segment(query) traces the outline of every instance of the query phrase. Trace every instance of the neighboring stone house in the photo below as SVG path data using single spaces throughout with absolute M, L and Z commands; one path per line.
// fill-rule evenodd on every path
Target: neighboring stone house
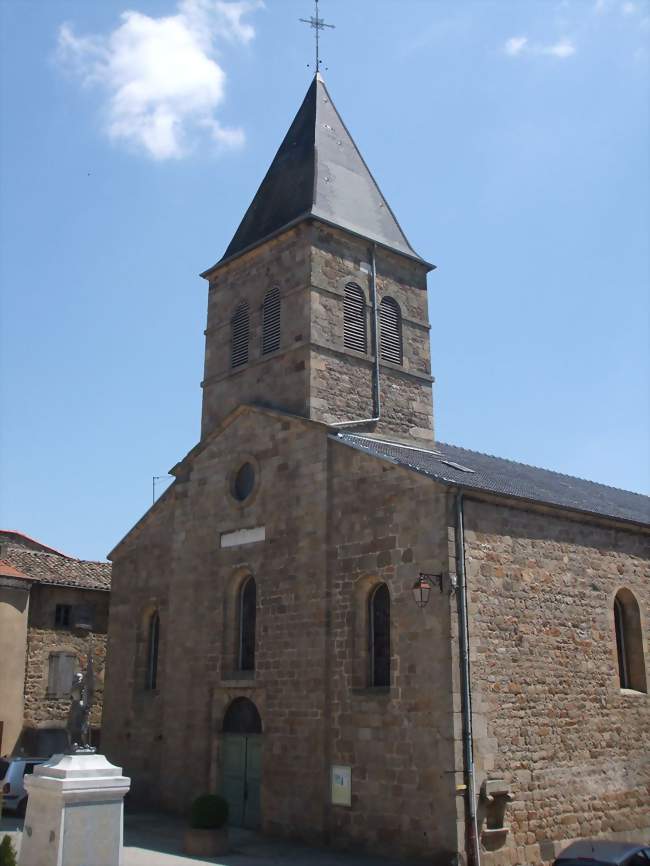
M 91 717 L 93 742 L 98 743 L 100 735 L 111 572 L 110 563 L 81 560 L 70 557 L 19 532 L 0 530 L 0 754 L 49 755 L 67 746 L 65 725 L 70 704 L 70 688 L 74 672 L 86 668 L 89 653 L 92 648 L 96 680 L 95 704 Z
M 176 480 L 114 550 L 104 728 L 105 751 L 133 779 L 133 798 L 179 812 L 204 791 L 222 791 L 231 803 L 231 822 L 315 841 L 423 859 L 430 863 L 540 864 L 568 839 L 597 835 L 643 838 L 650 833 L 650 706 L 646 677 L 649 604 L 650 502 L 649 498 L 434 441 L 425 261 L 411 248 L 332 103 L 321 77 L 317 76 L 223 259 L 203 274 L 209 283 L 201 441 L 171 470 Z

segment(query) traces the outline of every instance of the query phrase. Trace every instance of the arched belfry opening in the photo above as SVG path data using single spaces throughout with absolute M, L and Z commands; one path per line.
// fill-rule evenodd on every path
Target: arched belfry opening
M 261 821 L 261 803 L 260 799 L 261 777 L 262 722 L 257 706 L 247 697 L 237 697 L 229 704 L 224 715 L 222 725 L 221 770 L 221 792 L 229 804 L 229 823 L 233 826 L 245 827 L 251 829 L 259 828 Z

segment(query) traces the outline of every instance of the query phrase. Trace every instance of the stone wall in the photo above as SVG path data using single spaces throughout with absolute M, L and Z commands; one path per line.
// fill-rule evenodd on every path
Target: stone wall
M 312 345 L 310 391 L 311 418 L 329 423 L 373 417 L 372 387 L 373 348 L 370 273 L 371 251 L 368 244 L 341 231 L 315 223 L 312 227 L 312 270 L 311 337 Z M 402 320 L 403 364 L 398 366 L 382 360 L 380 367 L 382 420 L 371 428 L 374 432 L 427 440 L 433 440 L 433 416 L 427 299 L 426 267 L 380 248 L 376 250 L 377 303 L 388 295 L 400 304 Z M 368 350 L 367 355 L 344 349 L 343 306 L 345 284 L 353 281 L 363 290 L 366 299 Z
M 447 863 L 463 843 L 464 827 L 458 823 L 456 785 L 461 782 L 459 740 L 453 724 L 458 685 L 453 673 L 450 639 L 455 610 L 446 585 L 433 591 L 429 605 L 421 610 L 415 603 L 411 589 L 420 572 L 439 574 L 447 569 L 446 490 L 427 479 L 330 441 L 328 520 L 328 605 L 330 609 L 327 738 L 327 762 L 352 766 L 352 807 L 328 806 L 328 832 L 331 843 L 404 857 L 425 858 L 428 863 Z M 369 680 L 368 609 L 372 591 L 382 582 L 389 588 L 391 603 L 391 688 L 372 687 Z
M 640 605 L 643 631 L 647 637 L 650 609 L 650 547 L 648 535 L 548 512 L 466 501 L 466 538 L 470 611 L 472 670 L 478 785 L 485 779 L 506 779 L 515 799 L 507 812 L 510 829 L 504 847 L 483 855 L 486 866 L 550 862 L 555 849 L 575 838 L 601 835 L 611 838 L 647 839 L 650 834 L 650 696 L 620 688 L 613 619 L 613 600 L 620 587 L 631 589 Z
M 109 625 L 103 729 L 103 749 L 110 761 L 125 768 L 126 775 L 133 777 L 130 795 L 132 801 L 145 800 L 152 806 L 160 805 L 161 748 L 165 721 L 162 689 L 145 690 L 146 658 L 149 619 L 154 611 L 158 611 L 160 618 L 160 641 L 159 674 L 163 683 L 168 640 L 169 586 L 172 573 L 175 486 L 171 485 L 131 531 L 120 555 L 114 558 Z M 185 700 L 182 692 L 174 697 L 178 700 Z M 190 624 L 189 635 L 194 634 Z
M 373 350 L 369 266 L 371 253 L 367 243 L 342 231 L 306 222 L 215 270 L 209 276 L 210 282 L 206 339 L 202 433 L 203 439 L 240 404 L 253 403 L 330 423 L 373 416 L 372 387 Z M 379 248 L 376 252 L 378 303 L 386 295 L 398 301 L 402 314 L 403 365 L 381 362 L 382 421 L 372 427 L 375 432 L 389 432 L 402 437 L 433 440 L 430 352 L 425 265 Z M 344 349 L 343 302 L 345 283 L 355 281 L 366 296 L 368 352 L 363 354 Z M 262 303 L 268 290 L 278 286 L 281 297 L 281 341 L 279 349 L 265 357 L 261 352 Z M 242 300 L 250 305 L 249 363 L 231 369 L 231 318 Z
M 209 288 L 203 398 L 202 439 L 241 403 L 257 403 L 301 415 L 308 414 L 308 377 L 307 368 L 309 332 L 309 273 L 310 249 L 306 224 L 302 224 L 262 246 L 256 248 L 215 271 L 210 277 Z M 262 355 L 261 343 L 262 327 L 262 306 L 266 292 L 275 287 L 279 288 L 281 299 L 281 334 L 280 349 L 268 355 Z M 248 301 L 250 321 L 249 363 L 239 368 L 231 369 L 231 318 L 241 301 Z
M 449 649 L 449 596 L 445 593 L 425 612 L 415 606 L 410 589 L 420 569 L 440 570 L 447 552 L 443 494 L 424 478 L 380 463 L 329 439 L 323 427 L 245 408 L 193 458 L 191 472 L 182 463 L 178 482 L 113 554 L 113 582 L 105 738 L 108 756 L 132 776 L 134 796 L 181 813 L 199 792 L 220 789 L 223 769 L 222 719 L 233 698 L 244 696 L 255 702 L 263 721 L 262 814 L 264 831 L 342 846 L 417 855 L 457 850 L 455 746 Z M 364 620 L 370 589 L 381 579 L 388 584 L 393 602 L 393 680 L 390 690 L 369 688 L 366 675 L 367 649 Z M 233 650 L 238 588 L 251 573 L 257 584 L 257 640 L 255 673 L 238 672 Z M 145 691 L 140 673 L 146 648 L 144 624 L 153 604 L 161 607 L 161 654 L 159 688 L 155 694 Z M 330 768 L 336 762 L 354 766 L 352 808 L 330 806 Z M 249 501 L 237 504 L 228 490 L 233 470 L 247 460 L 255 464 L 258 484 Z M 219 547 L 222 533 L 264 525 L 266 541 L 232 548 Z
M 44 584 L 33 585 L 31 590 L 24 697 L 24 723 L 27 728 L 60 727 L 66 720 L 70 705 L 70 697 L 55 697 L 48 695 L 49 655 L 54 652 L 70 652 L 77 656 L 78 670 L 85 669 L 89 650 L 92 645 L 96 681 L 95 704 L 91 717 L 92 727 L 101 728 L 106 647 L 106 635 L 108 628 L 109 593 Z M 55 627 L 55 609 L 57 604 L 82 605 L 94 608 L 93 632 L 76 629 Z

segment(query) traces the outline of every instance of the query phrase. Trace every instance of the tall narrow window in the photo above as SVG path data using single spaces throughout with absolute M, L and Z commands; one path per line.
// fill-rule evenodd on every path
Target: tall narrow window
M 249 328 L 249 310 L 247 302 L 242 302 L 237 308 L 231 321 L 231 367 L 234 368 L 246 364 L 248 360 Z
M 401 365 L 403 361 L 402 328 L 401 312 L 398 304 L 392 297 L 384 297 L 379 306 L 380 332 L 380 356 L 382 360 Z
M 643 692 L 647 692 L 647 686 L 639 606 L 633 594 L 628 589 L 620 589 L 614 600 L 614 622 L 620 687 Z
M 245 581 L 240 590 L 239 605 L 239 669 L 243 671 L 253 671 L 255 667 L 256 612 L 256 583 L 252 576 Z
M 148 631 L 147 658 L 147 664 L 145 686 L 147 690 L 155 690 L 157 686 L 158 659 L 160 638 L 160 620 L 158 611 L 154 611 L 149 620 Z
M 344 303 L 344 347 L 363 353 L 367 353 L 366 311 L 365 297 L 360 287 L 353 283 L 349 283 L 345 286 Z
M 370 668 L 370 685 L 386 687 L 390 685 L 390 597 L 387 584 L 380 584 L 372 593 L 369 600 L 369 646 Z
M 262 355 L 268 354 L 279 349 L 280 345 L 281 321 L 281 302 L 279 288 L 273 288 L 266 295 L 263 303 L 262 312 Z

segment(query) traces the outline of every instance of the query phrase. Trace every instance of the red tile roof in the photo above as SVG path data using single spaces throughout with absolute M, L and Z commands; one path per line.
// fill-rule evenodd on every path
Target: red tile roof
M 18 576 L 46 584 L 62 585 L 76 588 L 109 591 L 111 584 L 111 563 L 83 560 L 68 556 L 19 532 L 0 529 L 0 541 L 2 548 L 2 562 Z

